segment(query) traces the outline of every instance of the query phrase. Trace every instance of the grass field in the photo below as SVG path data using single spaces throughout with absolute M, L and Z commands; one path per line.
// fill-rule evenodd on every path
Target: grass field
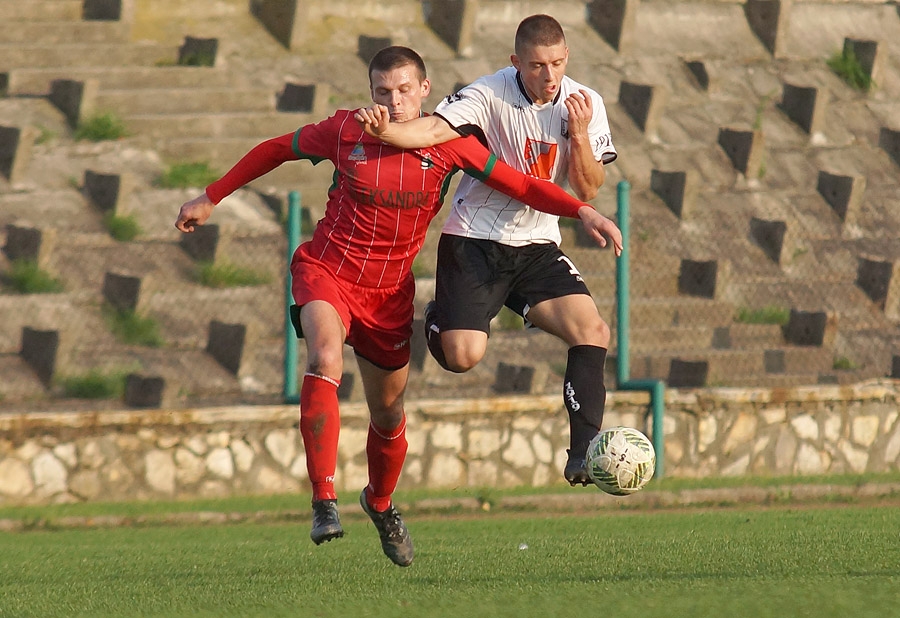
M 0 533 L 0 617 L 109 616 L 463 616 L 467 618 L 486 616 L 720 617 L 763 616 L 900 616 L 900 511 L 892 499 L 878 503 L 814 503 L 722 508 L 688 508 L 543 514 L 534 512 L 409 512 L 406 517 L 418 550 L 414 565 L 400 570 L 383 557 L 374 528 L 358 513 L 345 514 L 346 537 L 318 547 L 309 542 L 307 517 L 225 525 L 142 525 L 122 527 L 46 527 L 30 531 Z M 27 512 L 3 509 L 1 516 Z
M 0 617 L 253 616 L 401 616 L 456 617 L 531 616 L 674 617 L 857 616 L 900 617 L 900 508 L 892 488 L 878 500 L 849 500 L 838 488 L 876 483 L 893 488 L 898 475 L 875 477 L 818 477 L 805 484 L 832 487 L 816 500 L 785 498 L 770 504 L 660 508 L 567 508 L 562 498 L 583 495 L 579 490 L 555 489 L 476 492 L 492 510 L 424 507 L 447 494 L 420 492 L 400 496 L 410 507 L 406 518 L 416 544 L 416 563 L 403 570 L 384 558 L 374 528 L 359 512 L 345 508 L 345 537 L 316 548 L 309 540 L 308 496 L 279 496 L 179 502 L 59 505 L 0 509 L 0 521 L 26 523 L 15 532 L 0 533 Z M 758 486 L 788 487 L 784 479 L 722 479 L 715 481 L 664 481 L 648 492 Z M 209 525 L 202 513 L 256 513 L 231 524 Z

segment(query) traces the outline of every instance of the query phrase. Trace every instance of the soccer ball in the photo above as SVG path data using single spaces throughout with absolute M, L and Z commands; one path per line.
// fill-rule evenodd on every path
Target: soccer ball
M 641 432 L 633 428 L 620 426 L 606 429 L 597 434 L 589 444 L 586 456 L 586 468 L 589 476 L 600 489 L 607 493 L 618 496 L 629 495 L 642 489 L 653 476 L 655 468 L 655 452 L 651 441 Z

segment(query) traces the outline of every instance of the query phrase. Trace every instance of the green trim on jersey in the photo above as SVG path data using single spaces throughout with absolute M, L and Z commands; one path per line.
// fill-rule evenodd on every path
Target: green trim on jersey
M 490 154 L 483 170 L 472 168 L 464 168 L 463 171 L 467 174 L 482 182 L 484 182 L 490 175 L 497 161 L 495 154 Z
M 460 169 L 465 173 L 484 183 L 490 175 L 495 166 L 497 159 L 495 155 L 490 153 L 483 170 L 471 167 L 462 168 L 457 168 L 446 177 L 442 185 L 439 201 L 442 205 L 449 189 L 449 186 L 453 176 Z
M 302 160 L 303 159 L 309 160 L 313 165 L 317 165 L 320 162 L 328 159 L 325 157 L 320 157 L 307 154 L 300 150 L 299 145 L 299 138 L 303 127 L 300 127 L 294 134 L 292 140 L 292 150 L 297 157 Z

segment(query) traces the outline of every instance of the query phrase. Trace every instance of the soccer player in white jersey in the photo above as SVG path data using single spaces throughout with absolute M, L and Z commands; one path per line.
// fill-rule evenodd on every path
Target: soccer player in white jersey
M 474 136 L 411 151 L 391 147 L 364 133 L 353 119 L 353 110 L 338 110 L 329 118 L 259 144 L 248 152 L 231 170 L 181 207 L 175 227 L 188 234 L 208 220 L 216 203 L 245 184 L 283 164 L 298 160 L 331 161 L 336 171 L 324 213 L 311 238 L 297 249 L 290 264 L 296 312 L 291 312 L 297 332 L 307 343 L 307 366 L 300 395 L 300 427 L 313 494 L 311 538 L 317 545 L 344 536 L 338 513 L 335 480 L 340 429 L 340 412 L 337 391 L 343 371 L 343 344 L 353 346 L 371 416 L 366 446 L 369 482 L 360 495 L 360 504 L 377 528 L 385 555 L 400 567 L 413 562 L 414 549 L 410 534 L 392 500 L 408 449 L 404 395 L 408 377 L 415 287 L 411 266 L 424 241 L 428 224 L 442 206 L 448 178 L 459 169 L 479 177 L 491 186 L 548 212 L 580 219 L 587 233 L 598 239 L 615 227 L 613 223 L 557 186 L 527 176 L 496 159 Z M 421 115 L 421 103 L 431 90 L 424 63 L 415 50 L 394 45 L 379 51 L 370 62 L 369 75 L 372 100 L 385 106 L 398 124 Z
M 562 397 L 570 419 L 570 444 L 564 476 L 571 485 L 591 483 L 583 464 L 588 443 L 600 431 L 606 396 L 603 375 L 610 333 L 576 267 L 559 248 L 560 238 L 557 217 L 537 211 L 468 177 L 461 180 L 439 242 L 435 301 L 426 308 L 426 335 L 431 353 L 446 370 L 463 373 L 475 366 L 485 355 L 491 320 L 505 303 L 533 325 L 564 340 L 569 347 Z M 481 78 L 440 103 L 433 116 L 392 124 L 384 108 L 376 105 L 358 111 L 356 117 L 367 131 L 390 144 L 406 148 L 425 147 L 475 133 L 499 158 L 520 171 L 568 187 L 585 202 L 594 198 L 605 179 L 605 166 L 617 157 L 601 95 L 564 75 L 569 54 L 561 24 L 548 15 L 532 15 L 518 24 L 512 66 Z M 621 250 L 621 232 L 613 225 L 609 236 L 617 256 Z

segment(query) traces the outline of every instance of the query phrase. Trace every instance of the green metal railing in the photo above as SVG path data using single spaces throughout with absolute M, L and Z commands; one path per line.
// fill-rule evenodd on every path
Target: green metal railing
M 630 347 L 629 340 L 630 318 L 630 209 L 629 201 L 631 185 L 623 179 L 617 185 L 617 222 L 623 237 L 623 245 L 622 252 L 616 264 L 617 369 L 617 390 L 649 392 L 652 418 L 652 442 L 656 453 L 655 478 L 662 478 L 664 473 L 664 448 L 663 425 L 665 390 L 664 381 L 648 379 L 630 379 Z
M 283 394 L 285 403 L 295 404 L 299 403 L 298 376 L 298 341 L 291 320 L 290 309 L 293 304 L 292 285 L 292 278 L 290 272 L 290 266 L 294 251 L 299 246 L 301 235 L 301 194 L 296 191 L 291 191 L 288 196 L 287 229 L 287 271 L 285 279 L 285 324 L 284 389 Z

